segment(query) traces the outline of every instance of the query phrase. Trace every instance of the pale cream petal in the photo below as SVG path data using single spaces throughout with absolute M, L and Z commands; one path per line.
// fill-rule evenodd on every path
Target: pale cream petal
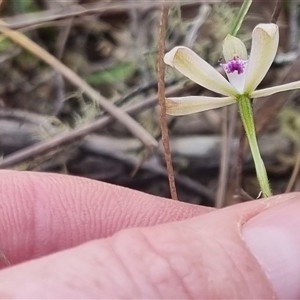
M 195 53 L 195 52 L 188 48 L 183 46 L 178 46 L 173 49 L 165 55 L 164 59 L 165 63 L 175 68 L 185 76 L 202 86 L 210 90 L 223 95 L 230 96 L 234 96 L 239 94 L 235 88 L 216 70 L 204 60 Z
M 251 93 L 250 96 L 251 98 L 255 98 L 269 96 L 273 94 L 290 90 L 300 89 L 300 81 L 295 81 L 297 82 L 293 82 L 281 85 L 263 89 L 257 90 Z
M 228 34 L 224 40 L 223 43 L 223 55 L 226 62 L 233 59 L 234 57 L 238 57 L 243 60 L 247 60 L 248 59 L 247 50 L 245 45 L 240 39 Z
M 252 36 L 252 45 L 249 60 L 245 83 L 245 87 L 244 92 L 249 94 L 256 89 L 259 84 L 265 76 L 274 60 L 277 51 L 279 38 L 278 25 L 271 23 L 267 24 L 261 24 L 257 25 L 253 31 Z
M 179 97 L 165 98 L 166 102 L 167 114 L 175 116 L 186 115 L 199 112 L 217 108 L 226 106 L 238 102 L 232 97 L 217 97 L 195 96 L 189 96 L 185 97 Z

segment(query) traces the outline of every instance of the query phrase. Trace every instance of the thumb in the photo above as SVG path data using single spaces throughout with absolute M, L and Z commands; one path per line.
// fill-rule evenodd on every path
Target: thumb
M 253 299 L 300 298 L 299 284 L 300 280 L 300 239 L 299 235 L 300 221 L 297 211 L 300 211 L 300 193 L 274 197 L 264 200 L 254 201 L 210 212 L 192 219 L 145 228 L 135 228 L 123 230 L 109 238 L 89 242 L 76 247 L 5 269 L 0 272 L 0 298 L 87 298 L 110 299 L 120 298 L 157 299 Z

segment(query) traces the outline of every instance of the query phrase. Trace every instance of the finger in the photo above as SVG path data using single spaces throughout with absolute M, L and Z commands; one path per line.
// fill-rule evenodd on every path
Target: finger
M 106 237 L 124 228 L 139 226 L 146 226 L 193 217 L 211 210 L 200 206 L 186 204 L 149 195 L 124 188 L 83 178 L 60 175 L 24 172 L 0 171 L 0 178 L 0 240 L 0 246 L 8 259 L 12 264 L 70 247 L 92 239 Z
M 300 295 L 298 285 L 289 285 L 296 273 L 295 269 L 285 261 L 289 253 L 299 253 L 300 243 L 299 232 L 300 222 L 297 212 L 300 208 L 299 193 L 258 201 L 254 201 L 211 212 L 192 219 L 145 228 L 134 228 L 122 231 L 109 238 L 90 242 L 74 248 L 6 269 L 0 272 L 0 296 L 6 298 L 48 298 L 143 299 L 272 299 L 279 295 L 282 298 L 299 299 Z M 271 264 L 276 263 L 275 269 L 262 263 L 264 259 L 258 251 L 250 252 L 255 248 L 251 243 L 251 231 L 259 229 L 274 228 L 263 237 L 266 241 L 264 245 L 274 259 L 278 247 L 282 250 L 281 241 L 276 239 L 278 223 L 282 231 L 293 236 L 287 235 L 285 253 L 280 252 Z M 284 287 L 279 290 L 274 276 L 286 278 Z M 296 261 L 298 276 L 300 272 L 300 264 Z M 294 292 L 298 288 L 298 294 Z

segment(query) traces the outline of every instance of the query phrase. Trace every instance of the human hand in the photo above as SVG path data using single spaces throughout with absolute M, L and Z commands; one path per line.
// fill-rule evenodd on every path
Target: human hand
M 300 298 L 300 217 L 300 193 L 277 196 L 269 199 L 253 201 L 218 210 L 168 200 L 119 187 L 81 178 L 60 175 L 22 172 L 0 171 L 0 243 L 3 251 L 13 266 L 0 271 L 0 298 L 81 298 L 114 299 L 118 298 L 192 299 L 268 299 L 276 297 L 283 299 Z

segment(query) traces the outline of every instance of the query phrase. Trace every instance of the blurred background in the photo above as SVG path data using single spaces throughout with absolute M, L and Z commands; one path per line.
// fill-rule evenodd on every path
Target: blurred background
M 81 176 L 124 186 L 164 197 L 170 196 L 159 125 L 159 109 L 157 105 L 157 58 L 158 28 L 162 1 L 154 0 L 69 1 L 53 0 L 2 0 L 0 10 L 2 19 L 10 29 L 20 31 L 65 64 L 114 105 L 128 111 L 160 144 L 153 152 L 148 149 L 119 122 L 111 118 L 98 103 L 85 95 L 80 87 L 70 83 L 54 68 L 3 35 L 0 40 L 0 168 L 62 173 Z M 259 191 L 252 159 L 247 146 L 238 147 L 244 135 L 236 106 L 176 118 L 168 117 L 171 148 L 179 200 L 209 206 L 224 206 L 258 197 Z M 292 91 L 253 101 L 260 147 L 274 194 L 300 190 L 299 170 L 300 162 L 300 104 L 299 91 Z M 191 48 L 218 69 L 222 56 L 222 42 L 230 29 L 241 3 L 237 1 L 186 1 L 166 1 L 170 6 L 167 31 L 166 51 L 177 45 L 184 45 Z M 280 28 L 280 45 L 275 61 L 260 87 L 266 87 L 300 79 L 299 36 L 299 0 L 284 0 L 277 23 Z M 277 2 L 255 0 L 252 5 L 238 34 L 250 51 L 252 30 L 257 23 L 270 22 Z M 186 79 L 173 69 L 166 68 L 166 91 L 168 95 L 215 95 Z M 239 161 L 242 156 L 243 171 Z M 242 147 L 243 155 L 238 154 Z

